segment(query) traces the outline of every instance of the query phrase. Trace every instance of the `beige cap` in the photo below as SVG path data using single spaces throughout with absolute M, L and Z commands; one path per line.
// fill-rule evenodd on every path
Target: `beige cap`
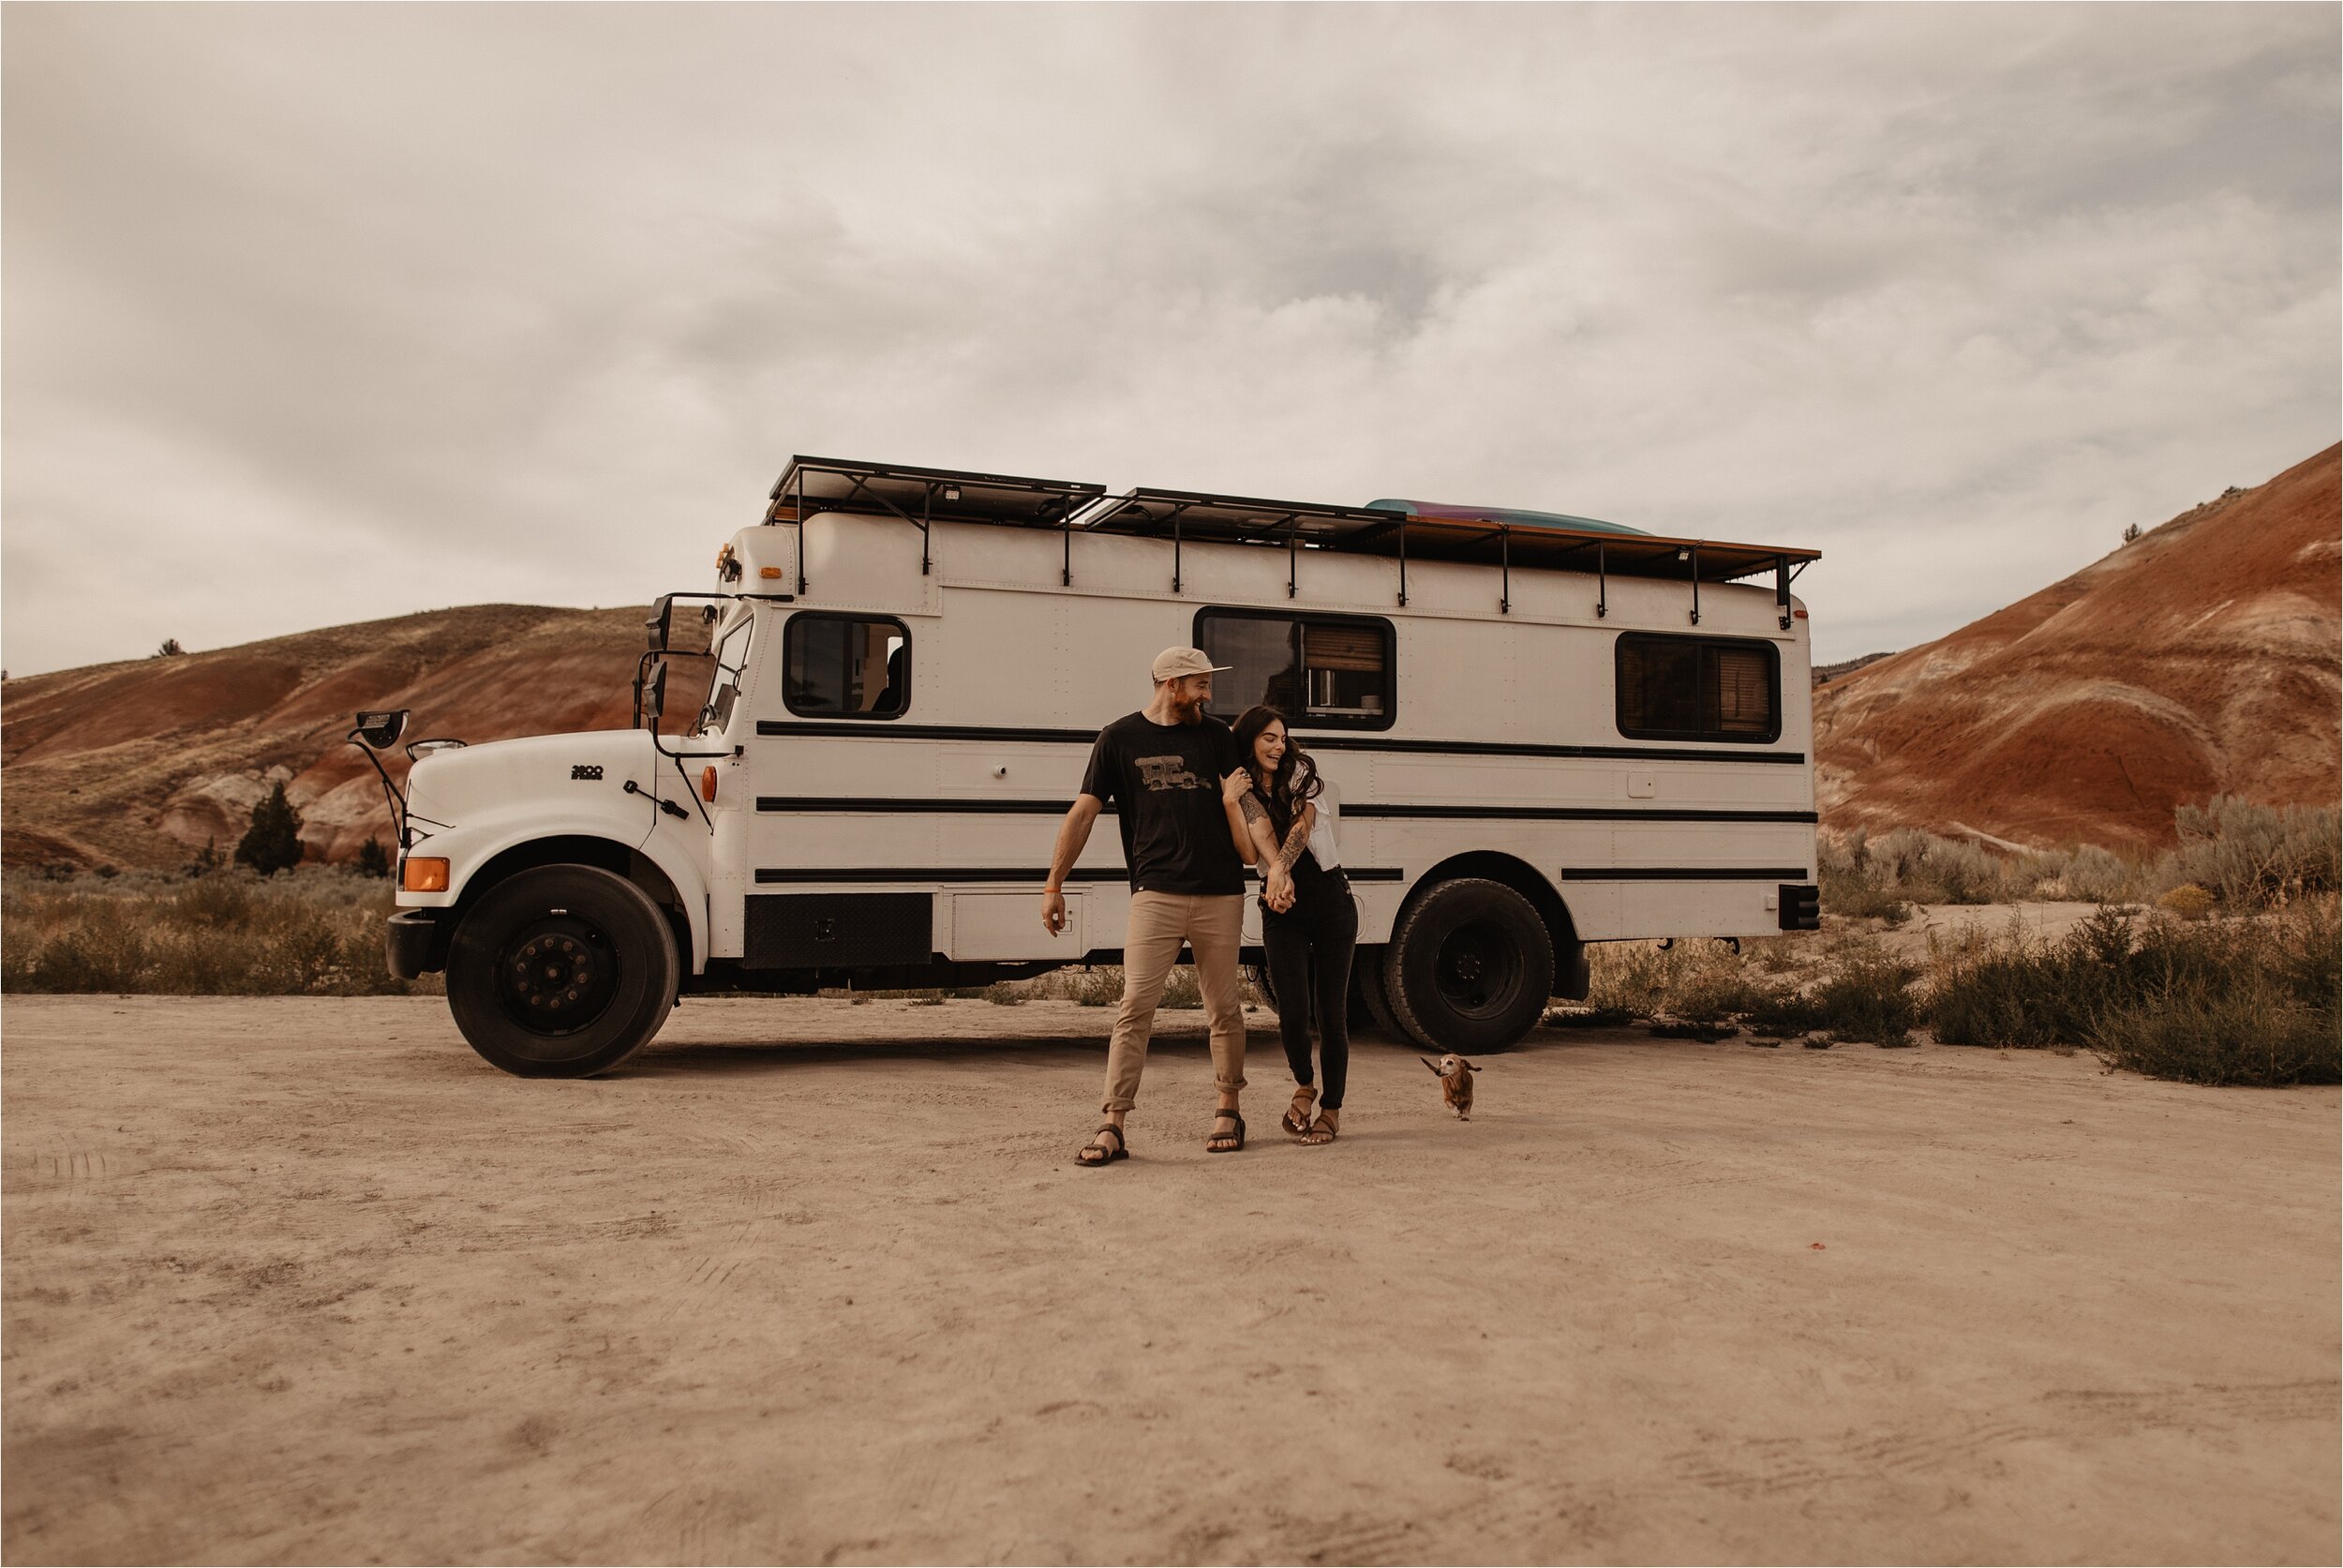
M 1190 647 L 1175 647 L 1165 650 L 1156 657 L 1150 669 L 1154 680 L 1160 682 L 1181 678 L 1219 672 L 1231 667 L 1213 665 L 1207 655 L 1200 650 Z

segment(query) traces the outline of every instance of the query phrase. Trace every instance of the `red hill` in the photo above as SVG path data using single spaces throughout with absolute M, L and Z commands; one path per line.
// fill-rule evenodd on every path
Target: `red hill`
M 176 867 L 209 840 L 230 853 L 273 778 L 286 779 L 312 858 L 349 860 L 368 835 L 389 842 L 390 825 L 374 773 L 355 749 L 339 743 L 359 708 L 412 708 L 411 738 L 448 734 L 470 740 L 626 725 L 644 612 L 483 605 L 318 631 L 214 651 L 88 667 L 7 681 L 0 739 L 7 787 L 0 800 L 0 855 L 10 866 L 54 862 Z M 679 667 L 670 691 L 688 694 L 693 682 Z
M 1868 665 L 1815 691 L 1818 785 L 1826 825 L 1973 830 L 2041 846 L 2066 842 L 2147 844 L 2171 839 L 2174 806 L 2224 793 L 2275 805 L 2338 800 L 2338 601 L 2343 590 L 2336 446 L 2251 490 L 2232 491 L 2163 524 L 2067 579 L 1943 637 Z

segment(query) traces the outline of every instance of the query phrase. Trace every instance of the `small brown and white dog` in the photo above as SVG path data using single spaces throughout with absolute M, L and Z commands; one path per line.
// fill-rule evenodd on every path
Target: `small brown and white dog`
M 1471 1113 L 1474 1090 L 1473 1077 L 1480 1069 L 1459 1055 L 1452 1053 L 1443 1055 L 1437 1064 L 1426 1058 L 1419 1058 L 1440 1080 L 1444 1103 L 1459 1120 L 1469 1120 Z

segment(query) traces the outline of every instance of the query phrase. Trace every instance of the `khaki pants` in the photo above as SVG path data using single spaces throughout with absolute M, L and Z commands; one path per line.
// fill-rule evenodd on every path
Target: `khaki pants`
M 1194 951 L 1198 978 L 1210 1031 L 1210 1049 L 1217 1089 L 1232 1092 L 1245 1086 L 1246 1031 L 1239 992 L 1238 963 L 1243 914 L 1242 894 L 1196 896 L 1141 891 L 1132 893 L 1124 955 L 1125 987 L 1109 1050 L 1103 1111 L 1113 1112 L 1132 1109 L 1146 1057 L 1155 1013 L 1170 972 L 1185 941 Z

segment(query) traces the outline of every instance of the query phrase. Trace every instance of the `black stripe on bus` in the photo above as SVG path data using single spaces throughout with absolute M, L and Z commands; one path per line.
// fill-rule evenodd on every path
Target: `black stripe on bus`
M 757 869 L 754 881 L 760 885 L 798 883 L 912 884 L 930 883 L 1045 882 L 1048 868 L 1025 866 L 1011 868 L 796 867 Z M 1121 882 L 1128 877 L 1126 868 L 1076 868 L 1067 874 L 1067 882 Z M 1349 880 L 1364 882 L 1398 882 L 1406 880 L 1401 868 L 1345 868 Z M 1258 880 L 1258 874 L 1247 867 L 1247 880 Z
M 1307 749 L 1445 755 L 1804 764 L 1804 753 L 1757 750 L 1676 749 L 1646 746 L 1598 746 L 1422 739 L 1351 734 L 1315 734 L 1299 732 Z M 755 732 L 761 737 L 884 739 L 1012 743 L 1090 745 L 1097 740 L 1097 730 L 912 724 L 886 721 L 841 722 L 761 720 Z
M 1811 880 L 1805 868 L 1684 867 L 1591 867 L 1588 868 L 1564 868 L 1558 874 L 1562 882 L 1682 881 L 1768 881 L 1788 883 L 1804 883 Z
M 1816 824 L 1819 816 L 1813 811 L 1684 808 L 1634 809 L 1608 807 L 1480 806 L 1446 804 L 1361 804 L 1342 806 L 1342 816 L 1359 819 L 1380 819 L 1650 822 L 1704 822 Z M 855 814 L 1061 815 L 1071 808 L 1071 801 L 1005 798 L 757 797 L 756 810 L 768 814 Z M 1102 810 L 1111 815 L 1115 807 L 1110 802 Z

